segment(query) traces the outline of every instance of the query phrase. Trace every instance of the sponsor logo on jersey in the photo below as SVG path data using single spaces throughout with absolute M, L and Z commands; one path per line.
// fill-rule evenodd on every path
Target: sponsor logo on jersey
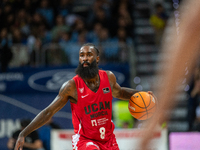
M 102 112 L 95 113 L 91 115 L 90 114 L 91 119 L 96 118 L 100 116 L 104 116 L 109 114 L 108 113 L 107 111 L 100 111 Z
M 109 100 L 108 102 L 105 101 L 104 103 L 102 102 L 97 103 L 99 104 L 95 103 L 94 103 L 90 105 L 84 107 L 85 113 L 86 115 L 90 114 L 91 119 L 92 119 L 99 116 L 108 115 L 107 111 L 105 110 L 110 109 L 110 104 Z M 99 112 L 100 111 L 102 112 Z M 94 114 L 91 114 L 92 113 Z
M 82 95 L 81 98 L 84 98 L 88 96 L 90 94 L 85 94 L 87 95 Z
M 79 88 L 80 93 L 83 93 L 84 89 L 84 86 L 83 88 Z
M 111 90 L 107 87 L 102 89 L 104 94 L 111 92 L 109 91 Z

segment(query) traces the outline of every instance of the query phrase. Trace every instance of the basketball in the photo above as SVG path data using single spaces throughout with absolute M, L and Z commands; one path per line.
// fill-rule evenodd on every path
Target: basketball
M 153 96 L 146 92 L 140 92 L 136 93 L 130 98 L 128 106 L 130 112 L 133 117 L 139 120 L 145 120 L 151 118 L 154 113 L 156 109 L 156 102 Z

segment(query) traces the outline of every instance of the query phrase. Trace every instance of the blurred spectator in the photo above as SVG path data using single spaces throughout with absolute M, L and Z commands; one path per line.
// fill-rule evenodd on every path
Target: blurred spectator
M 106 18 L 110 18 L 111 16 L 111 7 L 112 3 L 111 5 L 110 1 L 106 0 L 94 0 L 94 2 L 90 7 L 88 13 L 88 15 L 86 19 L 87 19 L 87 24 L 90 28 L 91 29 L 92 29 L 94 24 L 92 24 L 97 14 L 97 11 L 100 10 L 104 11 L 104 13 Z
M 40 65 L 41 65 L 42 61 L 41 59 L 42 51 L 41 53 L 42 49 L 42 41 L 38 38 L 33 38 L 34 42 L 33 40 L 34 43 L 31 48 L 30 57 L 30 66 L 35 67 L 36 67 Z
M 47 124 L 38 129 L 39 136 L 43 143 L 44 149 L 47 150 L 51 150 L 50 146 L 51 144 L 51 130 L 54 129 L 60 129 L 60 126 L 53 122 L 52 118 Z
M 41 40 L 43 45 L 46 44 L 50 43 L 51 41 L 52 43 L 52 35 L 50 31 L 48 30 L 44 24 L 42 24 L 38 26 L 37 31 L 38 34 L 37 35 L 38 39 L 39 37 L 40 39 Z
M 94 30 L 90 30 L 87 35 L 89 42 L 93 43 L 97 43 L 98 42 L 98 38 L 100 35 L 101 31 L 103 27 L 101 23 L 95 23 L 93 29 Z
M 70 14 L 66 16 L 65 19 L 65 24 L 66 24 L 71 27 L 73 26 L 76 21 L 76 20 L 79 16 L 75 14 Z
M 168 18 L 163 7 L 161 3 L 156 3 L 155 6 L 155 14 L 152 14 L 150 18 L 150 22 L 155 31 L 155 41 L 156 45 L 158 45 L 159 47 L 162 37 L 166 24 L 167 18 Z
M 37 131 L 33 131 L 32 133 L 28 135 L 25 139 L 24 147 L 23 150 L 44 150 L 43 147 L 42 141 L 39 139 L 39 135 L 38 135 Z M 24 119 L 22 120 L 21 121 L 21 129 L 18 130 L 14 132 L 11 138 L 10 137 L 7 143 L 7 146 L 9 150 L 14 150 L 14 147 L 19 134 L 30 122 L 30 120 L 28 119 Z
M 94 0 L 94 2 L 90 7 L 88 11 L 88 15 L 86 19 L 87 21 L 87 27 L 88 25 L 91 30 L 92 28 L 92 21 L 94 20 L 95 16 L 96 9 L 97 10 L 102 8 L 102 0 Z
M 35 14 L 34 12 L 32 19 L 31 18 L 30 28 L 31 28 L 29 36 L 27 38 L 27 42 L 29 50 L 29 56 L 33 51 L 33 47 L 35 47 L 36 38 L 37 38 L 42 42 L 41 45 L 42 47 L 42 44 L 45 44 L 50 42 L 51 40 L 51 34 L 48 29 L 49 29 L 48 25 L 47 25 L 46 21 L 43 16 L 36 12 Z
M 128 22 L 127 21 L 124 17 L 119 17 L 118 19 L 117 26 L 117 30 L 120 28 L 124 28 L 125 29 L 127 34 L 131 37 L 132 35 L 132 24 L 131 24 Z
M 31 32 L 27 39 L 27 44 L 29 56 L 30 56 L 33 51 L 36 40 L 37 36 L 38 38 L 38 33 L 37 28 L 33 27 L 35 28 L 32 28 Z
M 3 18 L 3 12 L 1 6 L 0 9 L 0 18 Z M 3 20 L 1 20 L 0 27 L 0 29 L 2 29 L 4 25 L 3 24 Z
M 57 10 L 56 10 L 58 15 L 60 15 L 64 17 L 65 17 L 70 14 L 71 14 L 73 7 L 73 2 L 72 4 L 73 0 L 60 0 L 59 3 L 58 7 L 57 5 Z
M 59 41 L 59 42 L 62 46 L 63 43 L 67 43 L 71 41 L 71 32 L 63 32 L 61 35 L 61 37 Z
M 9 14 L 4 23 L 5 28 L 9 29 L 8 30 L 8 32 L 12 32 L 13 28 L 14 28 L 15 18 L 14 14 Z
M 27 42 L 25 37 L 24 39 L 22 36 L 22 34 L 18 28 L 15 28 L 13 31 L 12 36 L 13 34 L 12 41 L 13 39 L 13 44 L 24 44 L 24 46 Z
M 19 28 L 19 29 L 22 33 L 24 36 L 28 36 L 29 33 L 30 35 L 30 25 L 29 25 L 31 20 L 30 19 L 30 15 L 25 12 L 25 9 L 20 9 L 17 13 L 15 17 L 15 21 L 14 26 L 15 28 Z
M 78 41 L 79 34 L 83 34 L 81 33 L 87 34 L 88 30 L 87 32 L 86 26 L 84 21 L 81 17 L 77 17 L 72 27 L 72 37 L 71 38 L 72 42 L 78 42 L 79 40 Z
M 117 39 L 120 45 L 121 44 L 133 44 L 133 40 L 128 36 L 125 29 L 123 28 L 119 28 L 117 32 Z
M 13 6 L 9 3 L 4 3 L 2 8 L 1 23 L 0 22 L 1 26 L 0 24 L 1 27 L 6 27 L 7 28 L 6 24 L 7 26 L 7 17 L 8 19 L 10 15 L 13 14 L 14 14 L 12 7 Z
M 57 43 L 55 44 L 50 44 L 46 50 L 47 52 L 46 51 L 47 57 L 46 64 L 50 66 L 60 66 L 68 63 L 68 59 L 69 59 L 68 57 L 59 45 Z
M 188 123 L 189 127 L 188 130 L 191 131 L 194 129 L 194 123 L 196 116 L 196 110 L 199 114 L 199 107 L 197 108 L 198 104 L 199 106 L 200 100 L 200 66 L 198 66 L 195 70 L 193 78 L 190 86 L 190 90 L 188 92 L 189 96 L 188 103 Z
M 11 37 L 9 36 L 6 28 L 4 28 L 1 30 L 0 37 L 0 44 L 1 42 L 0 49 L 0 56 L 1 70 L 2 72 L 6 72 L 7 70 L 8 64 L 9 64 L 11 60 L 13 55 L 11 51 L 12 41 Z
M 109 35 L 109 32 L 107 28 L 102 28 L 99 33 L 98 40 L 99 43 L 104 43 L 102 44 L 107 43 L 110 41 L 111 41 L 111 39 Z
M 46 20 L 47 22 L 51 29 L 53 27 L 54 19 L 54 11 L 52 7 L 50 7 L 50 1 L 46 0 L 41 0 L 40 5 L 38 9 L 36 11 L 42 15 Z
M 37 0 L 33 1 L 34 0 L 24 0 L 23 7 L 26 13 L 30 14 L 28 15 L 33 15 L 34 11 L 35 13 L 36 6 L 37 2 L 36 4 Z
M 93 18 L 91 20 L 89 26 L 90 29 L 93 29 L 95 24 L 98 23 L 102 24 L 102 26 L 109 29 L 110 31 L 111 23 L 108 17 L 107 17 L 105 12 L 104 9 L 100 8 L 96 10 L 95 10 L 94 14 L 95 13 Z
M 28 52 L 30 56 L 30 65 L 33 67 L 35 67 L 42 64 L 46 63 L 46 49 L 45 45 L 50 43 L 52 40 L 51 33 L 49 32 L 44 24 L 39 24 L 38 27 L 36 27 L 32 28 L 32 31 L 27 40 Z
M 76 44 L 72 42 L 71 39 L 71 32 L 66 32 L 62 33 L 62 35 L 59 41 L 59 45 L 62 50 L 62 52 L 63 50 L 65 54 L 62 55 L 66 57 L 65 59 L 66 61 L 64 62 L 71 65 L 71 60 L 70 62 L 71 58 L 70 53 L 72 53 L 71 50 L 71 45 Z
M 78 57 L 76 56 L 79 56 L 79 51 L 81 47 L 82 44 L 87 43 L 86 34 L 86 32 L 82 31 L 84 32 L 79 33 L 78 36 L 78 41 L 75 41 L 74 43 L 74 41 L 66 43 L 64 43 L 62 44 L 63 50 L 64 50 L 66 55 L 68 56 L 69 60 L 69 64 L 73 66 L 74 66 L 78 65 L 79 61 Z
M 49 27 L 44 17 L 40 14 L 36 12 L 35 12 L 32 17 L 30 25 L 31 26 L 31 30 L 34 28 L 38 28 L 38 26 L 43 25 L 44 25 L 48 28 Z
M 11 0 L 8 2 L 12 3 L 13 8 L 16 13 L 18 10 L 23 8 L 23 6 L 24 0 Z
M 127 7 L 129 7 L 125 4 L 127 3 L 122 3 L 119 7 L 118 12 L 119 16 L 117 17 L 122 18 L 123 18 L 125 23 L 124 29 L 126 30 L 126 34 L 127 32 L 129 36 L 132 36 L 132 31 L 131 33 L 132 29 L 132 24 L 133 26 L 132 21 L 133 23 L 131 16 L 132 15 L 128 12 Z M 120 23 L 119 26 L 120 28 Z
M 116 39 L 114 39 L 110 38 L 108 29 L 106 28 L 102 28 L 98 38 L 98 47 L 99 45 L 102 49 L 102 54 L 106 59 L 107 63 L 108 62 L 118 61 L 119 59 L 119 52 L 118 41 L 117 43 Z
M 133 9 L 132 4 L 130 0 L 115 0 L 113 3 L 113 7 L 112 14 L 113 22 L 116 22 L 117 26 L 115 25 L 112 26 L 111 34 L 115 37 L 118 29 L 123 27 L 126 31 L 128 35 L 132 37 L 133 35 L 132 29 L 133 24 L 133 20 L 132 15 L 131 17 L 132 11 Z
M 54 41 L 58 41 L 61 37 L 63 32 L 69 32 L 70 31 L 70 27 L 66 25 L 65 26 L 64 17 L 62 15 L 58 15 L 57 17 L 56 15 L 56 24 L 53 28 L 51 32 L 52 32 L 52 37 Z
M 119 28 L 117 33 L 117 37 L 120 54 L 119 53 L 120 58 L 120 62 L 124 62 L 122 63 L 128 62 L 128 59 L 127 59 L 129 55 L 129 49 L 132 45 L 133 47 L 133 42 L 131 38 L 127 36 L 126 30 L 123 28 Z
M 13 56 L 12 59 L 9 64 L 9 67 L 22 67 L 28 65 L 29 61 L 28 47 L 26 45 L 16 44 L 14 45 L 13 45 L 11 49 L 12 51 Z
M 112 13 L 113 17 L 118 18 L 116 17 L 120 16 L 120 10 L 119 12 L 120 7 L 124 7 L 125 9 L 128 13 L 130 16 L 132 13 L 133 8 L 132 1 L 133 0 L 114 0 L 113 3 Z

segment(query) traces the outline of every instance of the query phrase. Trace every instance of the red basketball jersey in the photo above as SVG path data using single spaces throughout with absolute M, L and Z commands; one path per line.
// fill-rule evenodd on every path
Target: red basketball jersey
M 74 132 L 83 136 L 87 138 L 96 140 L 101 141 L 108 141 L 108 140 L 113 133 L 114 127 L 114 125 L 111 119 L 112 115 L 112 93 L 107 74 L 105 71 L 99 70 L 100 83 L 98 91 L 96 93 L 89 89 L 82 78 L 81 79 L 78 75 L 73 78 L 76 84 L 77 93 L 78 95 L 78 99 L 77 104 L 73 103 L 71 103 L 72 116 L 72 121 L 74 128 Z

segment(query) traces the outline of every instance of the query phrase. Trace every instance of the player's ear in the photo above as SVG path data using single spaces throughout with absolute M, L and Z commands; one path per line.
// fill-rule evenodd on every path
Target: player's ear
M 97 65 L 99 63 L 100 57 L 98 55 L 96 59 Z

